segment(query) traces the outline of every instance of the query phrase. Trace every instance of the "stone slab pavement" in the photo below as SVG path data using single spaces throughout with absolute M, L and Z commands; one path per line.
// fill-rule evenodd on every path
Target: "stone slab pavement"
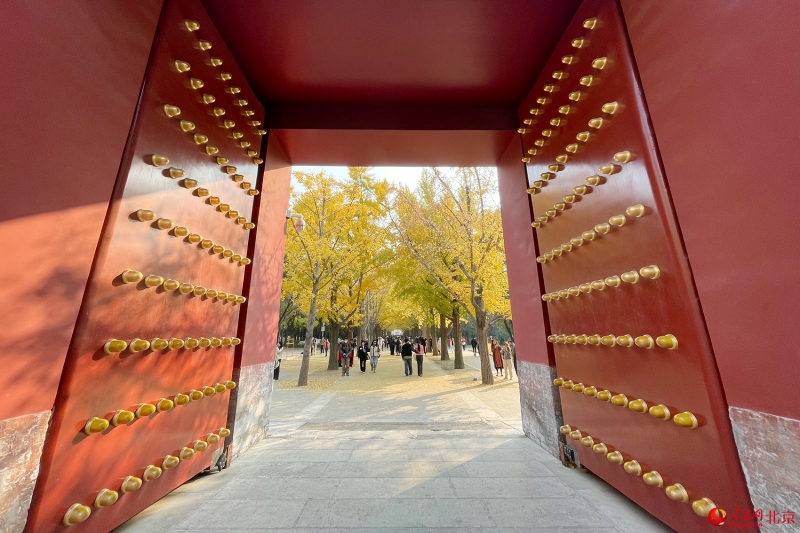
M 513 532 L 650 533 L 672 531 L 604 482 L 588 473 L 566 467 L 523 435 L 520 426 L 519 399 L 516 379 L 485 387 L 472 380 L 476 373 L 466 353 L 467 370 L 452 370 L 452 362 L 425 360 L 423 376 L 404 377 L 400 358 L 383 355 L 377 373 L 359 373 L 357 363 L 348 378 L 326 369 L 326 358 L 312 357 L 309 388 L 296 388 L 299 358 L 286 358 L 273 395 L 269 438 L 245 453 L 222 473 L 202 473 L 115 530 L 120 533 L 193 533 L 208 532 L 385 533 L 489 531 L 500 533 Z

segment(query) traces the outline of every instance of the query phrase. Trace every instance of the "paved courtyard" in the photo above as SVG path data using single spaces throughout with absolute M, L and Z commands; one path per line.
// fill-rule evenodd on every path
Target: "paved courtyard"
M 467 370 L 453 371 L 451 362 L 435 362 L 426 357 L 423 377 L 404 377 L 400 357 L 382 356 L 377 373 L 361 374 L 356 363 L 349 378 L 325 370 L 326 358 L 312 357 L 309 388 L 295 388 L 300 359 L 285 353 L 280 379 L 276 384 L 271 415 L 270 438 L 247 452 L 222 473 L 201 474 L 118 528 L 119 533 L 168 533 L 231 532 L 368 533 L 492 531 L 503 532 L 647 533 L 671 531 L 604 482 L 588 473 L 568 468 L 521 434 L 517 377 L 485 388 L 471 378 L 478 376 L 477 359 L 466 353 Z

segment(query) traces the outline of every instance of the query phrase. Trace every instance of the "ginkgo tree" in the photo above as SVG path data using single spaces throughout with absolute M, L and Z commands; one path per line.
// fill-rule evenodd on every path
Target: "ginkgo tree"
M 447 293 L 475 322 L 478 333 L 478 344 L 481 361 L 482 382 L 487 385 L 494 382 L 488 350 L 488 331 L 493 323 L 510 316 L 510 311 L 501 220 L 498 202 L 496 171 L 488 168 L 459 168 L 447 172 L 434 168 L 424 170 L 419 186 L 413 191 L 402 187 L 395 189 L 389 216 L 394 235 L 417 261 L 432 283 Z
M 374 179 L 365 167 L 351 167 L 348 180 L 338 180 L 324 172 L 317 173 L 293 172 L 297 185 L 292 195 L 291 210 L 303 216 L 307 225 L 304 232 L 291 227 L 287 230 L 284 294 L 291 294 L 296 304 L 306 312 L 306 333 L 298 386 L 307 386 L 311 344 L 314 328 L 321 305 L 327 306 L 333 291 L 339 288 L 343 279 L 352 279 L 353 273 L 363 266 L 363 251 L 378 248 L 382 245 L 382 227 L 380 221 L 388 190 L 387 182 Z

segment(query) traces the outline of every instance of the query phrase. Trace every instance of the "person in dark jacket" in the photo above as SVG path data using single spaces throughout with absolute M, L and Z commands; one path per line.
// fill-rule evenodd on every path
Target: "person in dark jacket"
M 405 338 L 403 344 L 401 348 L 401 353 L 404 365 L 405 375 L 409 376 L 413 374 L 412 365 L 412 358 L 414 351 L 413 346 L 408 338 Z
M 477 356 L 477 349 L 478 343 L 476 339 L 474 338 L 472 338 L 471 343 L 472 349 L 474 356 Z
M 342 369 L 342 376 L 349 376 L 349 369 L 352 364 L 352 347 L 348 341 L 344 340 L 341 344 L 339 350 L 339 354 L 340 362 Z
M 366 362 L 369 357 L 369 352 L 368 343 L 366 340 L 362 340 L 358 348 L 357 354 L 360 364 L 360 369 L 362 373 L 366 373 Z

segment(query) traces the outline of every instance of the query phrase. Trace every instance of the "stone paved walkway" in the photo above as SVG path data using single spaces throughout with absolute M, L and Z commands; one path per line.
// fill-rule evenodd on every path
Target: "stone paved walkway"
M 313 357 L 310 388 L 295 388 L 300 359 L 285 359 L 273 398 L 269 439 L 246 453 L 220 474 L 201 474 L 115 530 L 121 533 L 169 533 L 230 532 L 368 533 L 493 531 L 504 532 L 646 533 L 671 531 L 608 485 L 589 473 L 569 469 L 521 434 L 517 380 L 484 387 L 471 380 L 477 369 L 452 371 L 452 363 L 425 361 L 424 377 L 405 377 L 398 357 L 383 356 L 376 374 L 354 371 L 346 378 L 325 370 L 326 359 Z M 467 365 L 476 364 L 468 354 Z

